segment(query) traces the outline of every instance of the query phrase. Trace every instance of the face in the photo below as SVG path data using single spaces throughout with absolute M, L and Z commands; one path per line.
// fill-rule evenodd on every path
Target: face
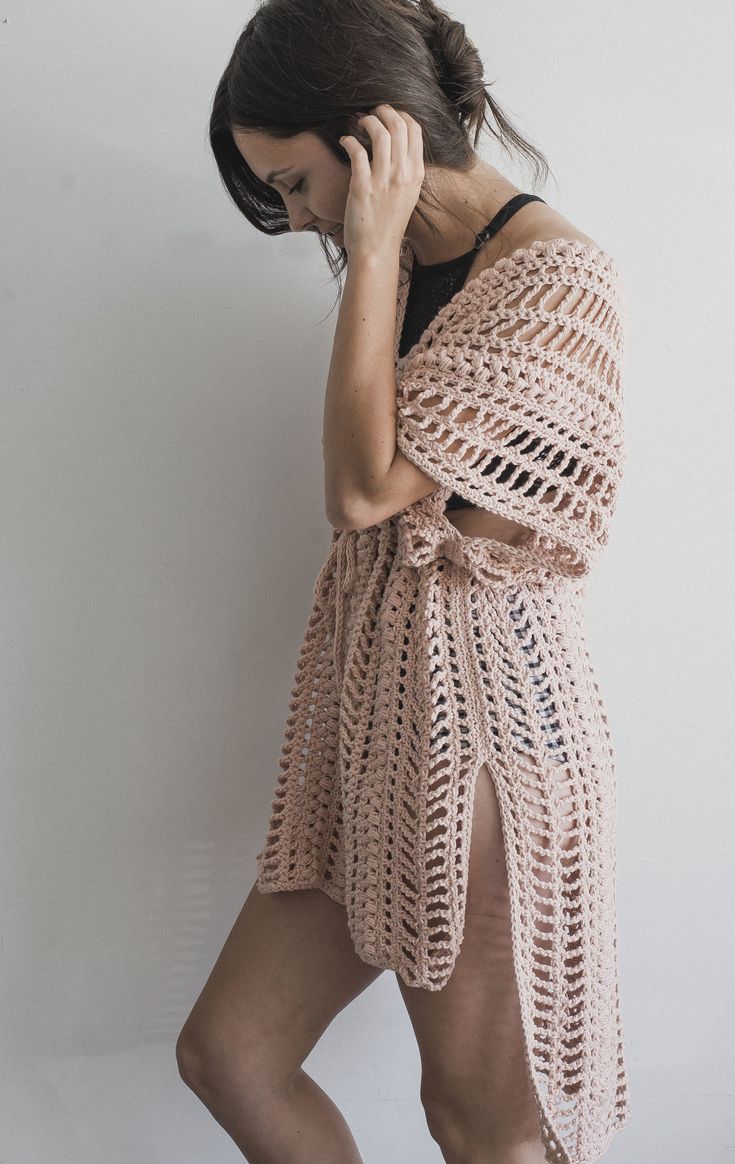
M 336 245 L 343 245 L 342 230 L 351 174 L 350 164 L 342 165 L 319 137 L 309 131 L 287 139 L 277 139 L 261 131 L 236 130 L 232 132 L 236 145 L 247 164 L 257 177 L 273 187 L 281 196 L 287 211 L 291 230 L 296 231 L 311 229 L 325 234 L 336 230 L 334 238 Z

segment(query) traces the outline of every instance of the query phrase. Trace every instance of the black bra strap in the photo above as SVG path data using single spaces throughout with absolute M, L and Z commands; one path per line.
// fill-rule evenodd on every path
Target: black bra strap
M 522 192 L 511 198 L 497 213 L 491 221 L 476 235 L 476 239 L 472 249 L 475 250 L 496 233 L 515 212 L 528 202 L 535 201 L 545 202 L 540 196 Z

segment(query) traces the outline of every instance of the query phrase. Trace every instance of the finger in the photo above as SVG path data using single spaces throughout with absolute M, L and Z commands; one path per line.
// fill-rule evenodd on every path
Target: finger
M 383 184 L 387 182 L 390 171 L 392 146 L 391 133 L 376 114 L 366 114 L 360 120 L 360 124 L 369 134 L 372 144 L 372 162 L 371 171 L 374 180 Z
M 352 176 L 363 181 L 370 178 L 370 164 L 367 152 L 360 142 L 352 135 L 347 135 L 339 139 L 339 142 L 349 155 L 350 157 Z
M 400 133 L 403 134 L 404 144 L 403 150 L 405 161 L 406 174 L 413 175 L 420 173 L 423 162 L 423 138 L 420 125 L 408 114 L 398 109 L 395 113 L 402 123 L 402 129 L 394 131 L 397 139 Z
M 422 127 L 415 119 L 408 114 L 401 114 L 405 119 L 408 140 L 407 147 L 407 154 L 410 161 L 415 168 L 417 173 L 425 172 L 424 165 L 424 148 Z
M 409 143 L 407 119 L 408 115 L 388 104 L 382 104 L 377 107 L 377 112 L 387 126 L 392 136 L 392 151 L 391 155 L 393 163 L 398 159 L 405 160 L 408 155 L 408 147 Z
M 380 105 L 380 113 L 390 130 L 391 140 L 391 170 L 397 182 L 406 183 L 414 183 L 418 180 L 423 180 L 423 172 L 416 163 L 416 149 L 411 151 L 411 143 L 409 137 L 409 115 L 390 105 Z M 423 143 L 419 154 L 423 156 Z

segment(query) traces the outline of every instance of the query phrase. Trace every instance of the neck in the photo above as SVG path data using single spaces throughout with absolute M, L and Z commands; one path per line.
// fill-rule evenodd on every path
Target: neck
M 522 191 L 490 165 L 478 160 L 469 171 L 459 172 L 440 167 L 427 167 L 425 185 L 429 193 L 441 202 L 441 208 L 430 203 L 423 207 L 436 226 L 435 232 L 414 211 L 407 226 L 406 233 L 418 262 L 425 265 L 446 261 L 465 253 L 473 246 L 477 234 L 514 195 Z

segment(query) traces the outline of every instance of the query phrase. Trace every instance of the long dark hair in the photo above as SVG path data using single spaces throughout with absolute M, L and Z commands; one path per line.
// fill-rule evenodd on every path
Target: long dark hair
M 536 183 L 541 172 L 546 180 L 550 171 L 546 157 L 518 133 L 488 91 L 478 50 L 465 33 L 465 27 L 430 0 L 263 0 L 238 38 L 214 95 L 209 126 L 210 144 L 223 182 L 238 209 L 261 232 L 273 235 L 290 231 L 287 211 L 279 193 L 260 180 L 247 165 L 232 137 L 232 128 L 256 129 L 284 139 L 309 130 L 319 137 L 342 164 L 349 168 L 350 157 L 337 140 L 350 132 L 370 150 L 369 134 L 354 129 L 353 117 L 383 102 L 410 114 L 421 124 L 425 164 L 465 171 L 473 164 L 478 141 L 484 125 L 506 151 L 509 143 L 534 163 Z M 347 262 L 347 251 L 320 235 L 320 243 L 337 282 Z M 431 193 L 429 171 L 415 212 L 434 230 L 435 226 L 420 204 L 442 205 Z

